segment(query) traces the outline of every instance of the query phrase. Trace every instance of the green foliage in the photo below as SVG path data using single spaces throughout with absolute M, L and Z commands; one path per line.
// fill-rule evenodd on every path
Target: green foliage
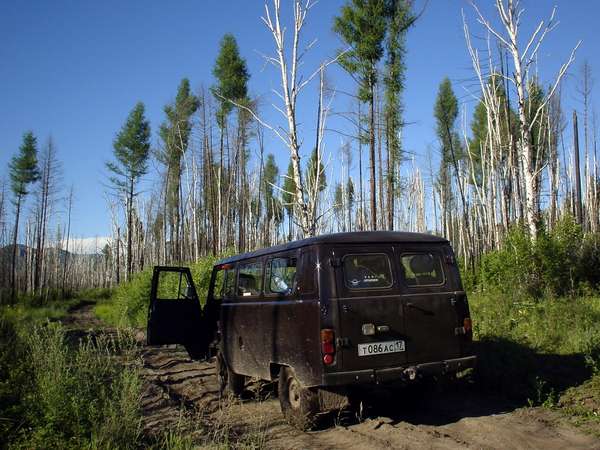
M 574 294 L 599 287 L 600 276 L 594 263 L 600 261 L 600 238 L 596 235 L 584 236 L 580 226 L 575 223 L 572 217 L 566 215 L 551 232 L 542 231 L 535 241 L 531 240 L 525 227 L 517 226 L 510 230 L 501 249 L 484 255 L 479 268 L 478 279 L 482 290 L 497 290 L 510 296 L 523 294 L 536 298 L 546 295 L 560 295 Z
M 293 208 L 296 188 L 294 180 L 293 168 L 293 164 L 291 159 L 287 169 L 286 177 L 285 175 L 284 179 L 282 197 L 283 204 L 289 216 L 293 216 Z
M 40 176 L 38 167 L 37 152 L 37 139 L 30 130 L 23 135 L 23 141 L 19 149 L 19 153 L 12 158 L 9 167 L 11 186 L 13 193 L 18 199 L 29 194 L 28 185 L 38 180 Z
M 0 395 L 0 447 L 10 446 L 18 448 L 135 448 L 141 431 L 140 401 L 141 383 L 136 368 L 131 364 L 135 358 L 134 341 L 131 336 L 122 333 L 116 337 L 98 335 L 94 339 L 88 338 L 73 343 L 67 332 L 58 322 L 37 324 L 16 314 L 13 309 L 3 308 L 0 312 Z
M 386 31 L 387 17 L 386 1 L 382 0 L 349 0 L 347 4 L 342 6 L 340 16 L 334 18 L 334 31 L 350 46 L 350 50 L 342 54 L 339 59 L 340 63 L 349 73 L 357 75 L 360 80 L 359 98 L 363 101 L 372 101 L 372 89 L 377 80 L 377 64 L 383 55 L 383 43 Z
M 189 80 L 185 77 L 180 83 L 174 104 L 168 104 L 163 108 L 168 119 L 160 126 L 159 134 L 164 144 L 164 150 L 156 156 L 160 161 L 167 166 L 167 197 L 170 220 L 175 221 L 179 218 L 179 204 L 181 173 L 181 159 L 187 150 L 192 127 L 191 119 L 199 106 L 199 99 L 191 93 Z
M 218 81 L 218 85 L 212 88 L 213 93 L 216 97 L 220 104 L 220 109 L 217 113 L 217 120 L 220 127 L 223 128 L 227 116 L 230 112 L 233 106 L 229 100 L 236 101 L 242 101 L 247 99 L 247 83 L 250 77 L 246 65 L 246 61 L 240 56 L 236 38 L 231 34 L 225 34 L 222 39 L 220 45 L 220 50 L 213 69 L 213 74 Z
M 307 185 L 312 190 L 314 185 L 317 184 L 317 192 L 323 192 L 327 186 L 327 183 L 325 171 L 322 161 L 321 156 L 317 154 L 317 150 L 318 149 L 314 148 L 309 159 L 306 170 L 306 175 Z
M 434 109 L 434 115 L 436 119 L 436 124 L 437 134 L 440 141 L 442 156 L 442 165 L 448 165 L 454 158 L 459 159 L 458 148 L 455 143 L 460 142 L 455 131 L 455 124 L 458 114 L 458 101 L 453 91 L 451 82 L 447 77 L 440 84 Z M 456 153 L 452 156 L 452 149 Z
M 277 165 L 273 154 L 268 154 L 264 168 L 263 177 L 263 186 L 262 186 L 264 198 L 267 219 L 270 221 L 274 217 L 276 224 L 280 223 L 283 218 L 283 211 L 281 202 L 274 194 L 274 188 L 277 184 L 279 173 L 279 169 Z
M 145 117 L 145 108 L 143 103 L 138 102 L 130 113 L 125 123 L 115 138 L 113 144 L 116 163 L 107 161 L 106 166 L 115 176 L 110 178 L 111 183 L 118 189 L 133 196 L 134 194 L 133 190 L 136 183 L 147 171 L 147 164 L 150 148 L 150 138 L 151 134 L 149 121 Z
M 600 364 L 600 329 L 597 325 L 600 321 L 600 297 L 560 298 L 549 297 L 540 302 L 524 297 L 513 298 L 499 293 L 476 293 L 469 297 L 474 329 L 474 347 L 478 357 L 477 377 L 482 387 L 515 399 L 528 400 L 533 405 L 556 406 L 559 396 L 569 388 L 580 384 L 594 375 L 594 367 Z M 594 394 L 596 401 L 600 403 L 600 390 Z
M 151 268 L 134 275 L 130 281 L 123 283 L 116 287 L 110 301 L 98 303 L 95 309 L 96 314 L 105 322 L 121 327 L 145 328 L 147 319 L 152 277 L 153 273 Z M 213 267 L 219 258 L 207 255 L 189 266 L 200 301 L 204 303 L 207 295 Z M 172 291 L 178 291 L 174 285 Z M 171 283 L 177 282 L 172 278 Z

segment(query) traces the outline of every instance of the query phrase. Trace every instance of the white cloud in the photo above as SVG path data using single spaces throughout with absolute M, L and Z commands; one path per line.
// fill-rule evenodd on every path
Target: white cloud
M 91 254 L 100 253 L 102 249 L 111 239 L 110 237 L 102 236 L 97 237 L 77 238 L 71 238 L 69 244 L 69 250 L 71 253 L 86 254 Z

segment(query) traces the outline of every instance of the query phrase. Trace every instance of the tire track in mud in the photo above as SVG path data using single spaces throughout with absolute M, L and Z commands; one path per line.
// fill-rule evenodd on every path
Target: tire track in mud
M 197 434 L 210 432 L 213 427 L 224 427 L 233 437 L 227 442 L 234 447 L 237 440 L 243 440 L 245 433 L 259 433 L 259 446 L 275 449 L 462 449 L 466 448 L 487 449 L 520 449 L 541 448 L 545 450 L 574 449 L 600 449 L 600 440 L 560 421 L 556 414 L 541 408 L 517 408 L 501 399 L 482 394 L 468 387 L 458 386 L 442 394 L 433 389 L 423 390 L 409 389 L 374 401 L 366 418 L 359 422 L 330 417 L 319 431 L 301 432 L 287 425 L 283 419 L 276 395 L 258 383 L 248 383 L 246 400 L 219 400 L 214 361 L 192 361 L 183 348 L 176 346 L 149 347 L 143 345 L 143 333 L 138 333 L 137 339 L 140 344 L 141 375 L 143 380 L 142 409 L 143 434 L 152 436 L 177 426 L 186 418 L 200 419 L 203 428 L 189 431 L 200 442 L 206 442 L 205 436 Z M 91 327 L 97 332 L 115 333 L 113 329 L 106 328 L 94 315 L 92 305 L 84 305 L 72 311 L 64 322 L 76 333 Z

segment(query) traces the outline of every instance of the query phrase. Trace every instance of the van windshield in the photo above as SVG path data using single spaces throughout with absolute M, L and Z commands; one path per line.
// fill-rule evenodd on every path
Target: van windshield
M 403 272 L 404 278 L 408 286 L 429 286 L 440 285 L 444 283 L 444 274 L 442 268 L 441 260 L 439 255 L 434 253 L 413 253 L 411 254 L 403 254 L 401 257 L 401 268 Z
M 392 286 L 392 278 L 390 261 L 386 254 L 350 254 L 343 257 L 343 269 L 346 286 L 351 289 L 361 289 L 388 288 Z

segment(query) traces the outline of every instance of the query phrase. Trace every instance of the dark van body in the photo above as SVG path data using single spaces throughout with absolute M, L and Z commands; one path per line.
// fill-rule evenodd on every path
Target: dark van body
M 224 259 L 214 267 L 205 308 L 201 311 L 192 285 L 190 294 L 176 302 L 156 298 L 157 287 L 154 282 L 147 337 L 150 344 L 183 343 L 195 357 L 207 355 L 211 341 L 216 343 L 218 374 L 223 388 L 238 394 L 243 388 L 244 376 L 279 381 L 279 394 L 283 412 L 289 420 L 302 428 L 311 427 L 315 414 L 331 405 L 341 404 L 353 388 L 393 382 L 409 382 L 417 378 L 450 374 L 474 366 L 475 358 L 471 353 L 471 323 L 468 304 L 453 252 L 447 240 L 426 234 L 395 232 L 355 232 L 319 236 Z M 179 335 L 166 337 L 171 326 L 178 327 Z M 178 270 L 172 268 L 154 270 Z

